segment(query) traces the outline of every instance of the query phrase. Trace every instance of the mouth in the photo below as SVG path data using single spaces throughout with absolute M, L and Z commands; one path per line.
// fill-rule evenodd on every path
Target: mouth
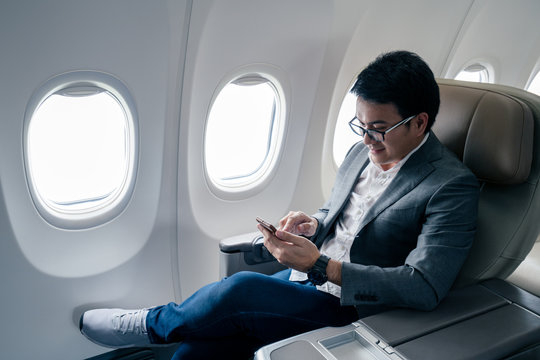
M 385 149 L 384 147 L 380 148 L 376 148 L 370 147 L 370 153 L 373 154 L 378 154 L 384 151 Z

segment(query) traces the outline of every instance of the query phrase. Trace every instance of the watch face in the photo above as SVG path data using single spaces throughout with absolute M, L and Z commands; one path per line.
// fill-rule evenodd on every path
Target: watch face
M 316 285 L 320 285 L 324 284 L 327 280 L 327 276 L 318 269 L 312 269 L 308 274 L 308 278 L 312 283 Z
M 317 285 L 321 285 L 327 282 L 328 278 L 326 272 L 326 268 L 330 259 L 324 255 L 320 255 L 313 267 L 308 271 L 308 278 L 313 284 Z

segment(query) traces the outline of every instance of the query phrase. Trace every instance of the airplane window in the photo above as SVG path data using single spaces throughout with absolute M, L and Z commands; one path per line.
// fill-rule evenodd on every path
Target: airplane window
M 283 97 L 275 84 L 266 78 L 259 75 L 250 75 L 241 77 L 229 83 L 220 91 L 211 108 L 207 122 L 205 137 L 205 164 L 207 173 L 212 183 L 222 190 L 229 192 L 243 190 L 259 183 L 270 170 L 276 159 L 277 150 L 282 137 L 283 122 L 281 113 Z
M 468 66 L 457 74 L 455 78 L 457 80 L 476 82 L 485 83 L 489 83 L 491 79 L 490 80 L 490 75 L 488 69 L 484 65 L 478 64 L 475 64 Z
M 335 163 L 339 167 L 343 161 L 349 149 L 357 142 L 361 140 L 359 136 L 352 132 L 348 124 L 351 119 L 356 115 L 356 96 L 349 91 L 345 96 L 341 106 L 335 128 L 333 146 L 333 154 Z
M 35 109 L 28 123 L 26 133 L 26 157 L 28 177 L 35 203 L 44 217 L 61 227 L 76 228 L 92 226 L 87 220 L 98 215 L 102 215 L 123 200 L 132 182 L 135 162 L 135 144 L 134 127 L 130 113 L 116 95 L 102 88 L 86 84 L 81 86 L 70 86 L 46 96 Z
M 527 88 L 528 91 L 540 96 L 540 71 L 538 71 L 532 80 L 529 84 Z

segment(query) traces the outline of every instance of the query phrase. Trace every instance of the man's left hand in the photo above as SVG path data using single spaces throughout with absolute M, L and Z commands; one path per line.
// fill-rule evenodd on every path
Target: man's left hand
M 311 269 L 319 257 L 320 253 L 316 245 L 309 240 L 301 236 L 295 235 L 291 233 L 279 230 L 274 235 L 260 225 L 258 225 L 258 229 L 264 234 L 264 244 L 268 251 L 276 258 L 278 262 L 288 267 L 302 272 L 306 272 Z

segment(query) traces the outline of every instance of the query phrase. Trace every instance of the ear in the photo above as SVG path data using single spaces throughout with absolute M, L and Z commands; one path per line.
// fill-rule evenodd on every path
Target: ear
M 428 124 L 429 116 L 426 112 L 422 112 L 418 114 L 416 118 L 412 120 L 414 130 L 416 131 L 418 136 L 419 136 L 423 135 Z

